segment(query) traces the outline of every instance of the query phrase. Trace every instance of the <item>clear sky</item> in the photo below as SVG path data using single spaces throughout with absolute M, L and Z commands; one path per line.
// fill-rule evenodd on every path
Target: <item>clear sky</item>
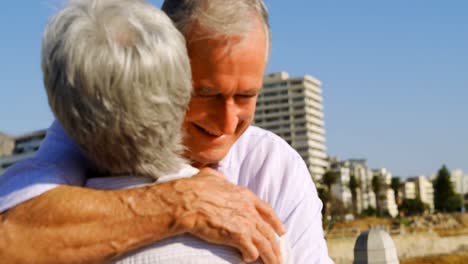
M 444 163 L 451 169 L 459 168 L 468 171 L 468 0 L 403 0 L 381 1 L 369 0 L 339 1 L 293 0 L 289 1 L 265 0 L 270 10 L 273 40 L 272 55 L 267 72 L 287 70 L 291 76 L 312 75 L 323 82 L 327 146 L 329 154 L 344 158 L 366 158 L 371 168 L 386 167 L 395 175 L 406 176 L 422 174 L 431 175 Z M 0 130 L 13 135 L 48 127 L 53 118 L 48 107 L 42 83 L 40 67 L 40 50 L 42 31 L 49 16 L 53 14 L 60 0 L 16 0 L 3 2 L 0 20 L 0 58 Z M 163 1 L 150 1 L 159 7 Z

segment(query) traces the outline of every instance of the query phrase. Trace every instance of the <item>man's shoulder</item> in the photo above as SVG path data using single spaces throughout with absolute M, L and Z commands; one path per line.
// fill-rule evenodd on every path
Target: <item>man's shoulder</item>
M 245 171 L 247 167 L 249 172 L 255 174 L 263 168 L 268 168 L 268 172 L 275 169 L 273 168 L 294 166 L 303 161 L 299 154 L 282 138 L 270 131 L 254 126 L 250 126 L 240 138 L 236 142 L 231 149 L 228 155 L 223 162 L 223 167 L 229 167 L 243 170 L 243 174 L 247 174 Z
M 248 128 L 245 132 L 240 138 L 240 139 L 244 138 L 261 137 L 267 136 L 268 137 L 272 137 L 277 139 L 281 139 L 281 138 L 272 132 L 268 130 L 255 126 L 252 125 L 248 127 Z
M 283 139 L 277 135 L 272 132 L 259 127 L 254 126 L 250 126 L 240 138 L 236 142 L 233 147 L 235 148 L 244 149 L 248 152 L 255 151 L 255 149 L 267 149 L 271 151 L 275 150 L 279 150 L 291 152 L 295 152 L 295 150 Z

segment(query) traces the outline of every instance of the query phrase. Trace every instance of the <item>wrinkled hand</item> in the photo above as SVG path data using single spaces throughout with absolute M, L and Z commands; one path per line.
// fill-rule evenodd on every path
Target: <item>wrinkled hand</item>
M 285 232 L 285 228 L 271 207 L 246 188 L 237 186 L 227 181 L 223 175 L 211 169 L 203 169 L 194 177 L 173 182 L 174 191 L 171 203 L 178 204 L 175 211 L 177 225 L 181 226 L 186 232 L 212 243 L 226 245 L 237 248 L 241 253 L 245 262 L 251 262 L 256 260 L 260 257 L 264 263 L 271 264 L 281 263 L 281 254 L 275 233 L 282 236 Z

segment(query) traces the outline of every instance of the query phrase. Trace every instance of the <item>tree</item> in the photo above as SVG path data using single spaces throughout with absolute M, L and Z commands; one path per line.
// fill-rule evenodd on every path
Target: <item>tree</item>
M 365 216 L 363 217 L 370 216 L 375 216 L 376 214 L 376 210 L 371 206 L 369 206 L 369 207 L 363 210 L 361 214 L 361 216 Z
M 325 210 L 326 204 L 325 202 L 327 198 L 326 196 L 327 196 L 325 188 L 324 188 L 321 186 L 317 186 L 317 190 L 319 198 L 322 202 L 323 203 L 322 210 L 322 216 L 325 216 Z
M 327 187 L 327 191 L 331 193 L 331 189 L 332 185 L 336 183 L 338 179 L 338 173 L 331 171 L 326 171 L 322 178 L 322 183 Z
M 404 213 L 405 216 L 421 215 L 422 214 L 430 207 L 428 205 L 423 203 L 419 198 L 415 199 L 404 199 L 401 206 L 400 206 L 399 210 Z
M 447 201 L 446 211 L 449 212 L 460 212 L 462 207 L 463 203 L 461 195 L 454 193 Z
M 384 186 L 383 182 L 380 176 L 376 175 L 373 176 L 371 184 L 372 184 L 372 189 L 375 195 L 376 199 L 376 205 L 377 213 L 379 216 L 382 215 L 381 201 L 382 199 L 381 192 Z
M 434 203 L 436 211 L 446 212 L 450 212 L 459 211 L 462 206 L 460 197 L 456 194 L 454 190 L 453 185 L 450 179 L 450 172 L 444 164 L 440 170 L 439 170 L 436 178 L 433 183 L 434 191 Z
M 332 215 L 334 219 L 344 219 L 345 215 L 349 213 L 350 213 L 350 211 L 341 200 L 336 197 L 332 197 L 329 210 L 330 214 Z
M 353 213 L 356 214 L 357 212 L 357 188 L 358 188 L 360 184 L 358 180 L 353 173 L 350 177 L 349 186 L 350 191 L 352 196 L 352 203 Z
M 336 183 L 338 179 L 338 173 L 329 170 L 322 176 L 322 180 L 321 181 L 324 186 L 326 186 L 326 189 L 323 194 L 323 200 L 322 198 L 324 208 L 323 209 L 323 213 L 324 217 L 327 217 L 329 213 L 329 210 L 327 210 L 331 207 L 332 195 L 332 185 Z
M 392 177 L 391 182 L 391 187 L 394 193 L 395 200 L 398 205 L 399 202 L 399 191 L 401 183 L 400 178 L 398 177 Z

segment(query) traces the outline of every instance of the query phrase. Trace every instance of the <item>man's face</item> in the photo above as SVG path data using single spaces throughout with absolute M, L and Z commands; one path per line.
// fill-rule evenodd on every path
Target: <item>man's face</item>
M 223 159 L 233 144 L 249 126 L 253 120 L 257 98 L 262 86 L 263 76 L 266 65 L 266 38 L 263 26 L 258 22 L 253 30 L 248 33 L 243 39 L 234 37 L 230 39 L 221 38 L 217 39 L 202 39 L 189 42 L 188 51 L 191 62 L 193 82 L 193 94 L 183 126 L 186 133 L 184 143 L 187 148 L 186 157 L 193 161 L 194 165 L 199 166 L 214 164 Z M 203 28 L 196 31 L 197 36 L 203 36 Z

